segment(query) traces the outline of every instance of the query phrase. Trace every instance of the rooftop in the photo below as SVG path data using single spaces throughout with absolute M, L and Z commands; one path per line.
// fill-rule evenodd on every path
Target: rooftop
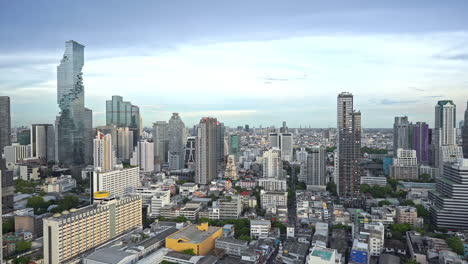
M 215 233 L 217 231 L 221 229 L 221 227 L 218 227 L 208 226 L 207 230 L 205 231 L 200 230 L 197 225 L 190 225 L 173 234 L 167 237 L 169 239 L 173 239 L 182 240 L 186 243 L 189 243 L 198 244 L 204 241 L 209 237 Z
M 116 264 L 121 263 L 122 260 L 134 254 L 132 254 L 124 251 L 111 248 L 104 248 L 99 250 L 98 250 L 91 254 L 86 257 L 87 260 L 92 260 L 96 262 L 110 264 Z

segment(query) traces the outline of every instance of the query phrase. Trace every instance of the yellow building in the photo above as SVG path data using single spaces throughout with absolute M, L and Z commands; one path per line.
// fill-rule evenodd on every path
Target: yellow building
M 167 248 L 180 252 L 192 249 L 196 255 L 205 255 L 209 252 L 214 249 L 215 245 L 215 240 L 222 236 L 222 227 L 217 227 L 209 226 L 208 223 L 203 223 L 199 225 L 190 225 L 167 237 L 165 242 Z

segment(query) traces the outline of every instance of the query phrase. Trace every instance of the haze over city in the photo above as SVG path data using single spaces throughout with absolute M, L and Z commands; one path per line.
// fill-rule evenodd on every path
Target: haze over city
M 168 119 L 172 112 L 179 112 L 189 126 L 196 124 L 201 116 L 215 115 L 229 126 L 248 124 L 279 126 L 283 119 L 292 127 L 333 127 L 336 123 L 334 112 L 336 96 L 341 91 L 352 92 L 361 111 L 366 114 L 363 118 L 363 127 L 392 127 L 393 115 L 410 113 L 415 118 L 433 123 L 433 115 L 427 115 L 439 100 L 450 98 L 461 106 L 468 95 L 468 34 L 467 5 L 462 1 L 451 1 L 450 5 L 436 1 L 360 1 L 358 6 L 342 1 L 315 3 L 308 1 L 238 1 L 234 2 L 206 1 L 189 2 L 177 1 L 147 1 L 143 2 L 115 1 L 111 5 L 106 2 L 84 1 L 69 3 L 42 1 L 4 1 L 0 5 L 0 94 L 9 95 L 15 103 L 12 107 L 13 124 L 18 126 L 38 122 L 53 122 L 58 110 L 56 102 L 56 68 L 63 50 L 63 41 L 74 40 L 86 46 L 83 74 L 86 91 L 86 106 L 93 109 L 94 125 L 105 124 L 105 100 L 109 99 L 109 95 L 118 94 L 140 106 L 144 125 L 149 126 L 156 119 Z M 462 116 L 462 108 L 458 108 L 458 116 Z

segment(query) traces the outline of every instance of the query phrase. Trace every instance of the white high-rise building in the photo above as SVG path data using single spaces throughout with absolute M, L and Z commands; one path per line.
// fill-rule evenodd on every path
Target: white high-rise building
M 33 124 L 31 127 L 31 156 L 35 158 L 43 160 L 47 162 L 54 161 L 55 157 L 55 130 L 52 124 Z
M 281 158 L 281 150 L 277 148 L 273 148 L 263 153 L 263 177 L 266 178 L 272 178 L 279 179 L 283 178 L 283 166 Z
M 105 191 L 111 193 L 111 195 L 117 196 L 121 197 L 127 194 L 135 193 L 136 188 L 140 186 L 139 167 L 132 167 L 130 168 L 117 168 L 114 170 L 102 172 L 98 171 L 93 171 L 92 186 L 92 193 Z
M 6 164 L 9 169 L 12 169 L 11 165 L 12 166 L 16 164 L 24 159 L 32 157 L 31 156 L 31 145 L 21 145 L 17 143 L 14 143 L 10 146 L 8 146 L 4 148 L 4 153 Z
M 300 151 L 296 151 L 296 160 L 297 162 L 306 163 L 307 161 L 308 152 L 304 149 L 306 148 L 301 148 Z
M 93 158 L 94 160 L 94 169 L 102 171 L 109 171 L 114 168 L 116 164 L 115 151 L 112 144 L 112 136 L 109 134 L 105 135 L 101 132 L 97 130 L 97 135 L 93 142 L 94 144 Z
M 440 146 L 445 145 L 456 145 L 456 106 L 452 100 L 443 100 L 438 102 L 435 108 L 435 139 L 436 144 Z
M 186 138 L 185 137 L 185 126 L 178 113 L 173 113 L 168 123 L 168 157 L 169 169 L 174 170 L 182 169 L 184 166 L 184 146 Z
M 154 143 L 142 140 L 140 141 L 139 141 L 137 146 L 134 151 L 131 159 L 130 164 L 134 166 L 139 166 L 142 172 L 150 172 L 154 171 Z
M 279 137 L 281 153 L 281 158 L 284 162 L 285 161 L 291 162 L 293 159 L 293 134 L 291 133 L 281 133 Z
M 121 128 L 117 128 L 117 140 L 116 145 L 117 143 L 116 155 L 119 160 L 129 160 L 131 159 L 134 146 L 134 131 L 131 130 L 127 127 L 119 127 Z
M 196 141 L 196 150 L 195 161 L 196 165 L 195 178 L 195 182 L 199 184 L 209 184 L 212 179 L 216 178 L 217 174 L 217 144 L 218 134 L 217 132 L 218 122 L 216 118 L 205 117 L 200 120 Z

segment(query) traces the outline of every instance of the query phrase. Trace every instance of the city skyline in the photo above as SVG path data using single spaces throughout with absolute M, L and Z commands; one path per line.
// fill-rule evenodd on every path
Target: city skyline
M 246 124 L 278 127 L 284 119 L 290 126 L 335 127 L 334 102 L 336 94 L 345 90 L 353 93 L 364 116 L 363 127 L 391 127 L 395 116 L 407 115 L 412 120 L 426 122 L 433 128 L 433 116 L 428 114 L 439 100 L 452 100 L 459 106 L 466 104 L 468 79 L 464 73 L 468 68 L 467 51 L 464 44 L 468 41 L 467 21 L 463 17 L 467 8 L 457 2 L 448 7 L 442 4 L 419 1 L 408 3 L 395 2 L 383 5 L 369 2 L 359 9 L 342 3 L 338 9 L 332 4 L 311 4 L 300 0 L 295 6 L 273 1 L 266 5 L 257 3 L 246 6 L 247 13 L 231 4 L 220 5 L 210 1 L 204 1 L 196 5 L 190 4 L 180 9 L 178 3 L 128 6 L 122 2 L 114 7 L 105 6 L 109 13 L 120 14 L 121 20 L 105 21 L 108 16 L 76 6 L 70 19 L 65 20 L 58 4 L 43 3 L 27 10 L 22 9 L 22 3 L 2 3 L 10 13 L 1 12 L 0 30 L 10 37 L 8 43 L 1 44 L 0 63 L 0 94 L 10 96 L 12 103 L 12 126 L 29 125 L 33 123 L 52 123 L 59 109 L 55 103 L 56 91 L 55 71 L 63 51 L 63 42 L 73 39 L 86 46 L 85 65 L 83 72 L 86 106 L 93 110 L 93 126 L 105 125 L 106 101 L 113 95 L 120 95 L 140 107 L 144 126 L 149 128 L 154 121 L 169 119 L 173 112 L 178 112 L 188 127 L 195 125 L 202 116 L 214 116 L 230 127 Z M 8 26 L 20 10 L 30 16 L 15 24 L 14 33 Z M 33 33 L 29 29 L 38 13 L 46 15 L 37 24 Z M 96 31 L 90 32 L 81 29 L 91 25 L 96 27 Z M 88 3 L 102 11 L 102 3 Z M 123 15 L 119 9 L 130 8 L 130 12 Z M 456 115 L 462 117 L 464 109 L 459 107 Z M 80 29 L 72 30 L 78 22 L 84 24 Z M 391 25 L 383 23 L 390 18 L 396 22 Z M 197 15 L 190 11 L 195 8 L 201 12 Z M 85 22 L 78 18 L 86 13 Z M 115 26 L 122 27 L 115 33 Z M 342 27 L 344 20 L 348 26 Z

